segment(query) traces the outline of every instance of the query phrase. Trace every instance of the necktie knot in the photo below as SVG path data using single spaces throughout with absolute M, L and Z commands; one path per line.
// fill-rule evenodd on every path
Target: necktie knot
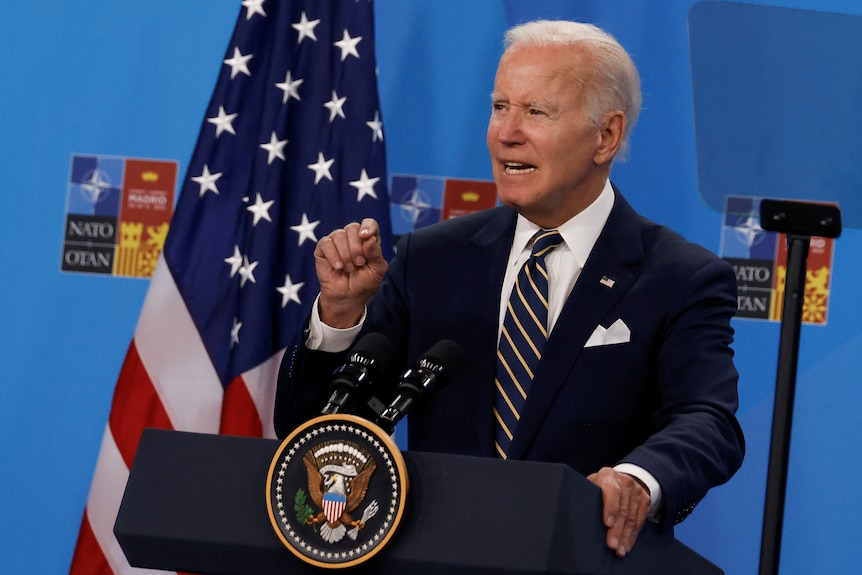
M 563 243 L 563 239 L 559 232 L 555 229 L 548 230 L 540 229 L 533 237 L 533 242 L 531 250 L 531 257 L 544 257 L 550 251 L 554 249 Z

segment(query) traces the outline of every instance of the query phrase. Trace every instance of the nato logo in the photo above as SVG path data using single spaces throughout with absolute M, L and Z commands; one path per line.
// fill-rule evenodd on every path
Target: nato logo
M 392 175 L 390 191 L 390 211 L 393 234 L 399 236 L 440 221 L 446 180 L 438 177 L 427 177 L 407 175 Z
M 733 266 L 736 276 L 738 292 L 737 317 L 775 321 L 781 320 L 783 310 L 784 286 L 787 264 L 786 238 L 784 234 L 763 230 L 760 224 L 760 198 L 740 197 L 727 197 L 722 229 L 721 256 Z M 828 308 L 829 286 L 832 266 L 833 240 L 828 238 L 812 238 L 807 262 L 806 283 L 803 307 L 803 323 L 825 324 Z
M 86 155 L 73 155 L 67 187 L 67 208 L 61 270 L 65 271 L 136 277 L 150 277 L 164 242 L 173 208 L 173 200 L 176 184 L 177 161 L 170 161 Z
M 123 175 L 124 161 L 120 158 L 111 158 L 91 156 L 73 156 L 69 183 L 68 206 L 68 214 L 116 217 L 119 212 Z

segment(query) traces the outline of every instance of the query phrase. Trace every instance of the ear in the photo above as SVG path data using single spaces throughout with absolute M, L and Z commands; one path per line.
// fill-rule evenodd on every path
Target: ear
M 608 164 L 612 161 L 620 147 L 625 132 L 626 122 L 625 114 L 619 110 L 615 110 L 605 115 L 602 120 L 600 128 L 599 143 L 594 158 L 595 164 Z

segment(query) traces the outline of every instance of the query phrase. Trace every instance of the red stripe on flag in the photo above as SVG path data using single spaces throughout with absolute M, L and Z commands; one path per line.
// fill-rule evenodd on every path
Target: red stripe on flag
M 119 376 L 113 399 L 109 422 L 112 435 L 119 451 L 127 467 L 131 468 L 142 430 L 146 427 L 173 429 L 171 422 L 140 358 L 134 339 L 130 345 Z
M 242 377 L 238 376 L 230 383 L 225 392 L 221 413 L 220 434 L 256 437 L 263 437 L 263 428 L 261 419 L 254 402 Z
M 113 573 L 91 528 L 86 512 L 84 512 L 77 543 L 75 551 L 70 568 L 69 575 L 112 575 Z

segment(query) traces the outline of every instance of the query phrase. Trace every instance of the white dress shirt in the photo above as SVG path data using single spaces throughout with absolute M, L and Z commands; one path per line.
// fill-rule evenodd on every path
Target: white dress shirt
M 562 236 L 564 243 L 548 253 L 545 258 L 549 279 L 548 308 L 548 333 L 550 334 L 570 293 L 582 270 L 590 253 L 608 218 L 614 202 L 614 193 L 608 181 L 603 191 L 592 204 L 556 229 Z M 517 220 L 514 238 L 500 296 L 501 303 L 497 337 L 501 331 L 508 301 L 518 273 L 531 254 L 531 246 L 527 244 L 540 228 L 519 214 Z

